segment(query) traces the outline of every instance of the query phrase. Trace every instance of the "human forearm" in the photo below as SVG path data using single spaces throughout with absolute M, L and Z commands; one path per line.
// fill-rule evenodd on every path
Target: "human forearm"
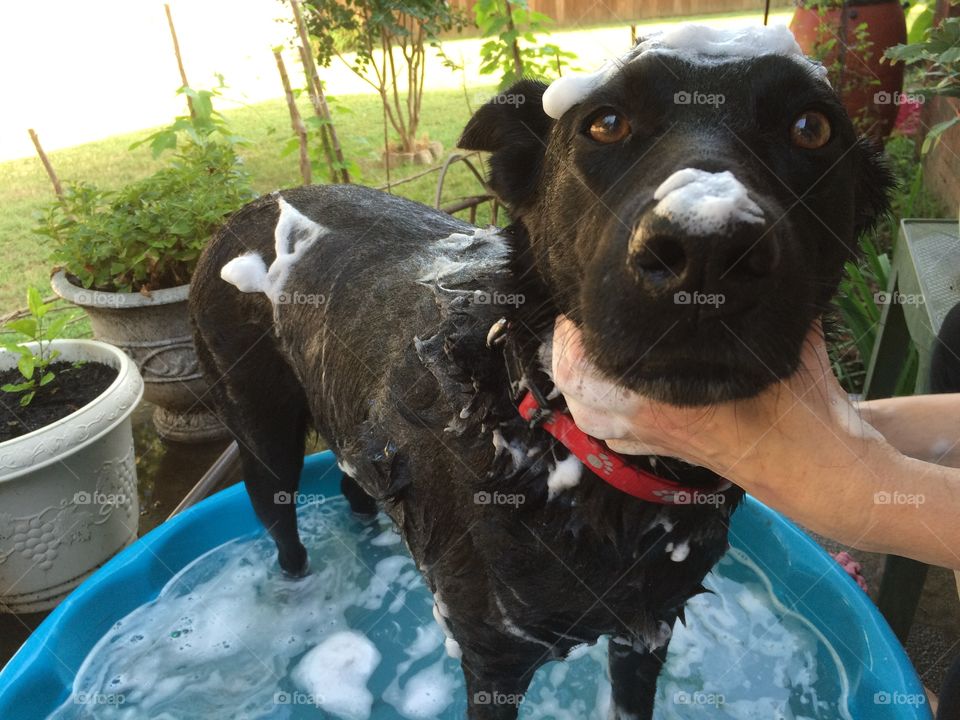
M 874 427 L 900 452 L 911 457 L 953 467 L 960 467 L 960 394 L 943 394 L 890 398 L 860 402 L 858 407 L 865 421 Z
M 859 441 L 847 437 L 830 440 L 821 437 L 818 443 L 802 446 L 786 443 L 729 468 L 727 477 L 764 502 L 774 507 L 809 529 L 861 550 L 899 554 L 941 566 L 960 568 L 960 525 L 956 517 L 960 501 L 960 471 L 906 457 L 885 442 L 874 440 Z M 764 456 L 774 459 L 776 464 L 763 462 Z

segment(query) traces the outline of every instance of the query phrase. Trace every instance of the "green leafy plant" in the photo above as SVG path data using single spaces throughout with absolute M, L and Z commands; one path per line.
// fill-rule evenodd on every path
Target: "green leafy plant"
M 320 64 L 328 67 L 334 57 L 338 57 L 358 76 L 378 92 L 388 122 L 398 137 L 402 152 L 414 152 L 417 147 L 426 65 L 426 48 L 437 41 L 443 32 L 462 28 L 463 20 L 461 13 L 444 0 L 306 0 L 305 5 L 310 10 L 308 22 Z M 356 53 L 352 61 L 344 56 L 349 51 Z
M 866 67 L 873 55 L 873 42 L 870 38 L 869 26 L 865 23 L 857 24 L 852 31 L 853 40 L 849 45 L 840 41 L 841 30 L 827 15 L 832 11 L 846 12 L 845 3 L 835 0 L 817 2 L 816 8 L 819 18 L 811 55 L 826 68 L 831 85 L 842 99 L 867 92 L 869 88 L 880 85 L 880 81 Z M 879 119 L 872 105 L 867 102 L 850 118 L 860 135 L 868 133 Z
M 877 299 L 887 292 L 893 251 L 899 229 L 900 217 L 943 217 L 946 211 L 922 183 L 922 167 L 918 160 L 914 141 L 909 137 L 894 135 L 886 144 L 886 155 L 899 187 L 891 198 L 891 209 L 889 221 L 880 225 L 874 232 L 864 236 L 860 242 L 860 254 L 856 260 L 848 262 L 834 303 L 840 322 L 831 334 L 830 354 L 835 373 L 846 390 L 857 393 L 862 391 L 868 364 L 877 338 L 883 306 Z M 898 379 L 896 394 L 911 394 L 914 390 L 918 365 L 916 349 L 912 348 Z
M 881 327 L 882 306 L 880 299 L 886 292 L 890 275 L 891 257 L 889 252 L 879 250 L 872 237 L 866 236 L 861 241 L 861 256 L 858 261 L 847 262 L 845 276 L 841 282 L 835 303 L 845 330 L 835 340 L 831 349 L 832 361 L 834 369 L 844 388 L 851 392 L 862 392 L 866 373 L 866 365 L 869 361 Z M 916 348 L 911 346 L 908 360 L 901 369 L 896 386 L 896 395 L 911 394 L 915 385 L 918 362 Z
M 327 158 L 324 147 L 324 129 L 333 124 L 332 120 L 313 115 L 309 115 L 301 120 L 306 134 L 311 173 L 322 176 L 329 183 L 341 182 L 337 176 L 338 170 L 347 169 L 352 182 L 363 183 L 363 172 L 359 164 L 350 158 L 341 162 Z M 286 157 L 299 150 L 300 138 L 295 134 L 289 138 L 280 151 L 280 157 Z M 336 109 L 338 115 L 349 115 L 353 110 L 328 93 L 325 98 L 329 106 Z M 300 98 L 307 90 L 293 89 L 291 94 L 296 98 Z M 366 138 L 354 138 L 358 144 L 367 144 Z
M 561 76 L 565 68 L 572 69 L 571 62 L 577 58 L 574 53 L 563 50 L 553 43 L 538 43 L 536 33 L 544 33 L 552 21 L 547 15 L 530 9 L 526 0 L 478 0 L 474 6 L 475 21 L 483 37 L 490 38 L 481 48 L 481 74 L 502 74 L 498 89 L 503 90 L 525 77 L 549 79 Z
M 170 151 L 174 153 L 164 168 L 119 190 L 104 190 L 88 183 L 67 184 L 64 195 L 41 211 L 35 232 L 53 240 L 51 257 L 85 288 L 114 292 L 149 291 L 188 283 L 204 243 L 228 215 L 254 197 L 248 176 L 236 151 L 242 140 L 231 134 L 222 118 L 212 109 L 213 92 L 197 92 L 185 87 L 181 92 L 193 97 L 194 116 L 177 117 L 174 123 L 136 144 L 150 143 L 155 156 Z
M 960 17 L 946 17 L 937 26 L 927 29 L 924 40 L 916 43 L 898 45 L 888 49 L 883 56 L 891 62 L 902 62 L 906 65 L 923 65 L 922 85 L 915 91 L 927 98 L 938 96 L 960 98 Z M 925 155 L 945 132 L 956 125 L 960 124 L 960 113 L 931 127 L 927 133 L 922 150 Z M 957 0 L 953 0 L 950 5 L 958 5 Z
M 47 322 L 47 315 L 54 305 L 44 303 L 39 291 L 31 286 L 27 293 L 28 316 L 10 321 L 3 326 L 4 330 L 22 337 L 19 341 L 3 340 L 0 344 L 6 350 L 18 356 L 17 367 L 22 378 L 21 382 L 4 384 L 0 389 L 4 393 L 19 395 L 19 405 L 25 407 L 31 403 L 39 391 L 50 384 L 55 378 L 55 373 L 49 368 L 60 355 L 59 351 L 51 348 L 51 341 L 57 339 L 70 317 L 64 314 L 54 320 Z M 25 343 L 36 343 L 36 349 L 31 349 Z

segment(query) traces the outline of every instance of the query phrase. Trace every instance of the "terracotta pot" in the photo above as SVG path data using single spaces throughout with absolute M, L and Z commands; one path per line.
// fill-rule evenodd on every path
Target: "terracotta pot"
M 848 112 L 862 132 L 879 139 L 885 138 L 893 128 L 902 98 L 903 64 L 880 63 L 885 49 L 906 41 L 906 27 L 903 9 L 897 0 L 848 2 L 847 7 L 819 10 L 815 2 L 799 2 L 789 26 L 804 53 L 814 58 L 818 46 L 834 38 L 838 41 L 823 60 L 828 69 L 838 61 L 842 64 L 842 75 L 838 85 L 833 72 L 831 78 Z M 867 42 L 872 42 L 864 57 L 857 52 L 856 28 L 865 23 L 867 27 Z
M 145 384 L 144 399 L 158 406 L 153 417 L 154 425 L 161 437 L 178 442 L 203 442 L 225 438 L 230 434 L 210 409 L 212 401 L 207 394 L 208 385 L 200 370 L 190 326 L 187 304 L 189 285 L 155 291 L 148 297 L 139 293 L 114 293 L 88 290 L 71 283 L 63 270 L 52 276 L 51 285 L 57 295 L 83 308 L 89 316 L 95 339 L 114 345 L 128 354 L 136 363 Z
M 90 403 L 65 417 L 42 428 L 0 444 L 0 612 L 35 612 L 52 608 L 94 570 L 137 537 L 139 514 L 136 467 L 130 416 L 143 394 L 143 383 L 134 363 L 116 347 L 90 340 L 56 340 L 53 344 L 64 361 L 93 361 L 116 368 L 119 373 L 109 387 Z M 16 367 L 17 355 L 0 350 L 0 370 Z

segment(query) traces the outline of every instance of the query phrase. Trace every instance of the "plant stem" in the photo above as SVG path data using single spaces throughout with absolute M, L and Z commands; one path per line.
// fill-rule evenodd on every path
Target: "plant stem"
M 314 106 L 318 116 L 326 122 L 320 137 L 325 137 L 325 144 L 328 140 L 336 159 L 336 166 L 331 160 L 330 164 L 334 179 L 339 177 L 339 182 L 349 183 L 350 179 L 343 154 L 326 100 L 314 58 L 310 50 L 310 42 L 306 24 L 304 20 L 299 0 L 289 0 L 294 13 L 298 32 L 301 42 L 301 53 L 307 78 L 308 85 L 311 89 L 311 98 L 314 102 Z
M 511 50 L 515 73 L 519 80 L 523 75 L 523 65 L 518 44 L 515 35 L 511 42 Z M 508 31 L 515 33 L 516 29 L 513 18 L 512 7 L 510 0 L 504 0 Z
M 174 50 L 181 79 L 181 83 L 182 87 L 189 87 L 189 85 L 182 60 L 178 39 L 173 21 L 169 4 L 164 4 L 164 7 L 173 43 Z M 186 97 L 189 113 L 192 119 L 197 119 L 192 101 L 192 99 L 189 95 Z
M 298 139 L 299 147 L 300 171 L 304 184 L 311 185 L 312 175 L 308 151 L 308 144 L 307 133 L 296 103 L 280 50 L 275 48 L 274 55 L 283 86 L 290 115 L 292 128 Z
M 60 181 L 48 157 L 41 146 L 37 133 L 31 127 L 28 132 L 34 145 L 40 159 L 49 177 L 54 188 L 55 193 L 61 202 L 64 198 L 64 192 Z

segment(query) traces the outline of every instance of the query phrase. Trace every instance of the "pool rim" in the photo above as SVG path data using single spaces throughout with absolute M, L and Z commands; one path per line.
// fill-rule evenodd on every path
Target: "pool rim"
M 262 532 L 240 482 L 212 495 L 154 529 L 113 557 L 73 592 L 41 623 L 0 672 L 0 718 L 45 717 L 65 700 L 82 665 L 82 658 L 67 679 L 63 671 L 51 674 L 51 666 L 60 661 L 53 648 L 70 641 L 67 632 L 75 622 L 82 622 L 84 607 L 113 590 L 135 588 L 150 582 L 151 594 L 127 597 L 127 609 L 116 608 L 109 623 L 103 622 L 100 637 L 119 619 L 156 596 L 167 581 L 208 550 L 234 539 Z M 769 573 L 759 556 L 771 553 L 771 548 L 797 547 L 801 551 L 788 566 L 794 571 L 810 571 L 825 588 L 835 587 L 857 619 L 862 640 L 874 651 L 874 674 L 893 677 L 888 686 L 905 695 L 924 694 L 923 687 L 903 648 L 869 597 L 859 589 L 854 580 L 813 540 L 789 520 L 749 495 L 735 514 L 734 527 L 747 521 L 777 529 L 779 542 L 760 547 L 743 547 L 731 531 L 731 545 L 740 549 Z M 306 457 L 301 481 L 311 486 L 339 481 L 341 473 L 330 450 Z M 41 716 L 19 714 L 15 702 L 24 698 L 47 707 L 50 701 L 29 695 L 31 688 L 38 689 L 53 687 L 60 689 L 51 709 Z M 776 596 L 788 608 L 796 605 L 783 595 L 784 580 L 774 575 Z M 210 517 L 217 517 L 217 526 L 196 534 L 189 530 Z M 814 617 L 814 625 L 835 644 L 832 631 L 828 634 L 819 617 Z M 923 705 L 929 712 L 910 715 L 911 720 L 930 720 L 929 705 Z M 166 563 L 162 561 L 181 554 L 183 562 Z M 875 657 L 877 652 L 884 650 L 891 656 Z M 87 645 L 84 659 L 97 641 Z M 853 704 L 855 694 L 852 686 L 849 704 Z M 199 542 L 185 543 L 186 538 L 197 538 Z M 879 646 L 874 648 L 870 637 L 875 637 Z M 152 578 L 159 571 L 164 578 Z M 338 488 L 326 495 L 339 494 Z

